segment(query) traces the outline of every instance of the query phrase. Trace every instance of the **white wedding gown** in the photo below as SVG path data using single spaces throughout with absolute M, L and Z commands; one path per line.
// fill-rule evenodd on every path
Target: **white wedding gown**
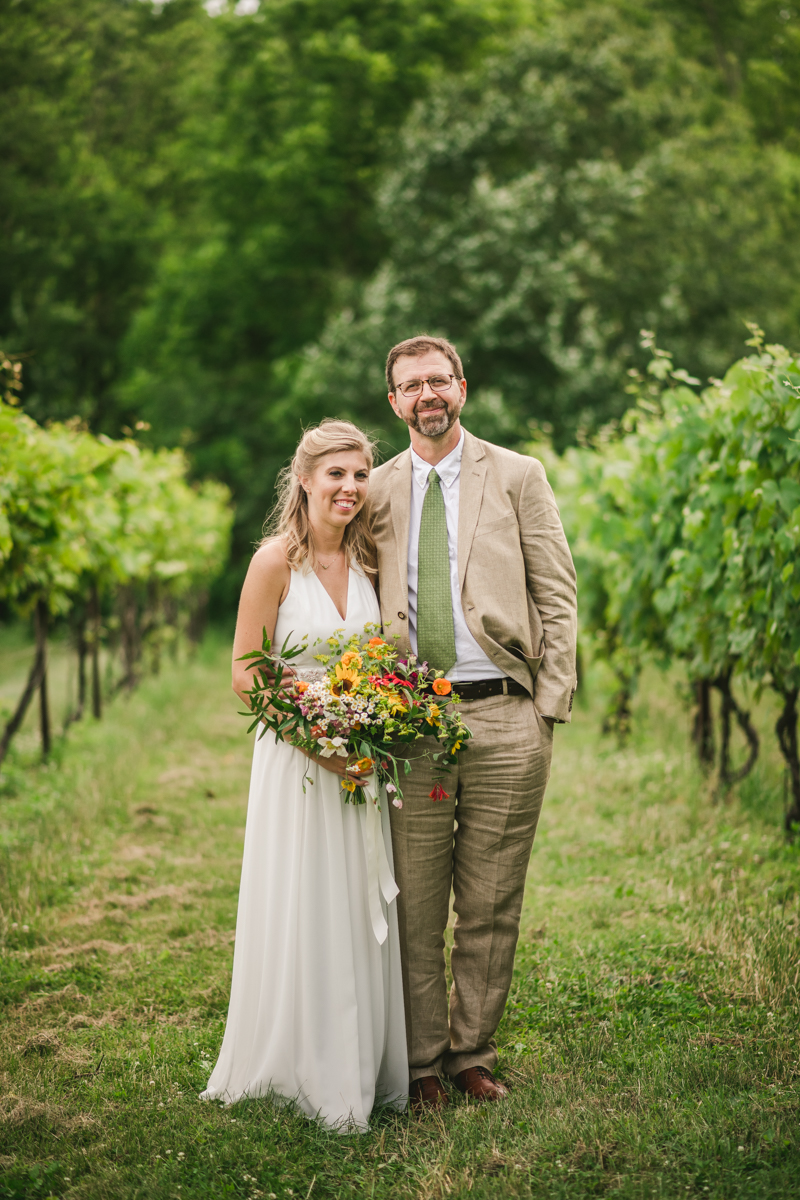
M 396 903 L 384 899 L 395 895 L 386 794 L 379 795 L 380 812 L 371 800 L 359 806 L 345 803 L 339 779 L 269 732 L 255 742 L 246 827 L 229 1012 L 221 1051 L 203 1097 L 233 1102 L 243 1098 L 265 1096 L 294 1101 L 304 1113 L 342 1131 L 366 1129 L 375 1102 L 404 1109 L 409 1085 Z M 381 620 L 373 586 L 360 571 L 350 568 L 345 621 L 315 573 L 292 572 L 290 590 L 279 611 L 273 644 L 278 649 L 290 634 L 290 645 L 308 638 L 308 650 L 291 664 L 298 668 L 319 668 L 312 655 L 328 648 L 313 644 L 344 628 L 347 637 Z

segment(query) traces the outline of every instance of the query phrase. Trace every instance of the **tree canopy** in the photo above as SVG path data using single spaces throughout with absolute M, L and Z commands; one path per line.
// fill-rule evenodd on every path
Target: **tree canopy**
M 381 433 L 386 453 L 404 441 L 386 406 L 381 364 L 392 341 L 423 329 L 450 334 L 463 350 L 471 388 L 468 420 L 476 431 L 513 446 L 528 438 L 533 421 L 566 445 L 624 411 L 627 373 L 645 366 L 637 332 L 646 325 L 696 377 L 720 376 L 740 353 L 745 320 L 757 320 L 771 339 L 795 345 L 799 310 L 800 12 L 790 0 L 617 0 L 272 0 L 259 6 L 194 0 L 0 0 L 0 275 L 0 344 L 24 361 L 22 404 L 37 421 L 79 417 L 112 438 L 145 420 L 151 445 L 184 448 L 196 475 L 217 477 L 231 488 L 237 509 L 230 597 L 271 501 L 273 483 L 304 425 L 324 415 L 348 415 Z

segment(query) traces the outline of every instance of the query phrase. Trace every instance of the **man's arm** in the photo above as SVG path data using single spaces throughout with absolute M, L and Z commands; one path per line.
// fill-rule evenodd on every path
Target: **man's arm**
M 527 588 L 540 614 L 544 629 L 545 655 L 535 681 L 535 701 L 541 715 L 559 722 L 568 722 L 571 718 L 572 700 L 577 684 L 576 670 L 577 612 L 576 573 L 553 493 L 541 463 L 532 458 L 522 483 L 517 511 L 521 546 L 525 563 Z

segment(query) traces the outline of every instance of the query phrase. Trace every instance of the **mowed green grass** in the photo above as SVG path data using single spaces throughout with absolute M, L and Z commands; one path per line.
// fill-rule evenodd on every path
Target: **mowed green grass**
M 758 713 L 765 748 L 757 771 L 734 796 L 719 803 L 691 760 L 685 712 L 674 684 L 654 674 L 645 680 L 637 701 L 633 737 L 624 751 L 599 735 L 603 677 L 588 678 L 571 728 L 556 730 L 555 764 L 532 860 L 512 994 L 499 1036 L 502 1076 L 514 1086 L 508 1103 L 480 1108 L 455 1097 L 447 1114 L 419 1119 L 376 1112 L 372 1133 L 359 1137 L 328 1133 L 293 1112 L 256 1100 L 228 1109 L 198 1100 L 221 1042 L 227 1002 L 251 747 L 228 684 L 228 646 L 212 636 L 194 661 L 171 667 L 110 707 L 104 722 L 76 725 L 49 765 L 36 766 L 31 734 L 0 778 L 2 998 L 0 1136 L 0 1197 L 60 1196 L 88 1198 L 291 1197 L 698 1197 L 796 1197 L 800 1192 L 800 1131 L 798 851 L 781 838 L 782 772 L 770 729 L 775 714 L 765 704 Z

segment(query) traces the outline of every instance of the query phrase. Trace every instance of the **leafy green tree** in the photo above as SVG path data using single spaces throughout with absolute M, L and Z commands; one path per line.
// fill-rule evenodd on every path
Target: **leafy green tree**
M 446 333 L 460 346 L 477 400 L 472 417 L 476 430 L 518 439 L 532 418 L 552 424 L 557 445 L 573 439 L 581 427 L 622 415 L 626 372 L 643 363 L 637 343 L 640 326 L 655 328 L 689 370 L 702 378 L 721 373 L 739 348 L 744 321 L 760 313 L 774 336 L 794 337 L 800 303 L 797 193 L 800 163 L 783 152 L 758 147 L 742 108 L 719 97 L 710 71 L 680 57 L 666 23 L 654 19 L 645 27 L 607 8 L 587 7 L 524 37 L 464 78 L 441 81 L 405 126 L 395 166 L 379 193 L 380 212 L 390 244 L 383 266 L 354 303 L 333 319 L 305 359 L 290 393 L 295 406 L 313 398 L 316 412 L 345 409 L 367 421 L 380 392 L 379 365 L 392 342 L 424 329 Z
M 731 97 L 741 100 L 753 117 L 758 136 L 764 140 L 781 141 L 797 150 L 800 146 L 800 7 L 791 0 L 655 0 L 645 8 L 668 14 L 675 31 L 677 44 L 682 52 L 717 69 L 721 85 Z
M 213 24 L 198 0 L 173 0 L 162 6 L 129 0 L 0 0 L 0 279 L 0 339 L 9 352 L 25 355 L 25 410 L 38 419 L 65 419 L 77 414 L 117 437 L 121 419 L 111 392 L 119 374 L 121 343 L 135 309 L 141 304 L 171 222 L 180 218 L 186 196 L 194 195 L 178 150 L 188 117 L 201 119 Z
M 198 472 L 216 474 L 234 487 L 238 506 L 238 553 L 246 554 L 264 519 L 275 476 L 314 410 L 302 400 L 276 412 L 292 356 L 316 337 L 330 309 L 376 268 L 387 239 L 376 219 L 374 193 L 382 166 L 397 159 L 399 128 L 413 103 L 441 76 L 452 74 L 476 61 L 495 36 L 516 21 L 516 4 L 507 0 L 273 0 L 248 18 L 225 12 L 213 21 L 218 55 L 212 86 L 213 119 L 187 141 L 186 154 L 195 158 L 198 203 L 177 229 L 162 259 L 146 306 L 140 311 L 126 344 L 127 377 L 118 394 L 122 410 L 151 422 L 154 438 L 189 447 Z

